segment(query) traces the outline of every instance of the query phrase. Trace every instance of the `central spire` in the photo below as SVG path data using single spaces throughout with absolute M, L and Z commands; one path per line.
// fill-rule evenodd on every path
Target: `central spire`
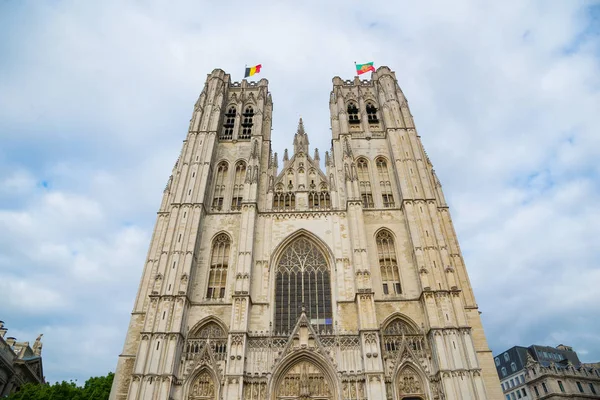
M 305 132 L 302 118 L 300 117 L 298 125 L 297 131 L 294 137 L 294 154 L 298 154 L 299 152 L 308 153 L 308 148 L 309 142 L 307 134 Z

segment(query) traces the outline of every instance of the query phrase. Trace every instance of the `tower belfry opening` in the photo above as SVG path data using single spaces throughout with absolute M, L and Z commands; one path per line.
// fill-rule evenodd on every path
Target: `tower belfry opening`
M 499 384 L 440 182 L 423 147 L 406 100 L 393 71 L 381 66 L 369 80 L 334 78 L 329 101 L 332 146 L 324 152 L 323 169 L 318 148 L 311 154 L 309 136 L 300 117 L 290 153 L 286 149 L 281 161 L 271 147 L 272 99 L 267 80 L 232 82 L 229 74 L 217 68 L 209 75 L 194 107 L 186 140 L 166 185 L 123 351 L 119 358 L 110 399 L 237 400 L 366 400 L 503 399 Z

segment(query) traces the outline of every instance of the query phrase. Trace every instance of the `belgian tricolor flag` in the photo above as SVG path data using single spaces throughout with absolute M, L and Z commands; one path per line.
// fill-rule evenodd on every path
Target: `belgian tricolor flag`
M 259 64 L 258 65 L 250 67 L 246 67 L 245 70 L 245 74 L 244 78 L 246 78 L 255 74 L 260 73 L 260 70 L 262 66 L 263 65 Z

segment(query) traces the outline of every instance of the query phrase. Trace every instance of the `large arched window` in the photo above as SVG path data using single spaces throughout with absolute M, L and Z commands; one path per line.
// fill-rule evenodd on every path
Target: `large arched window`
M 252 106 L 247 106 L 243 114 L 242 131 L 239 136 L 239 139 L 250 139 L 252 134 L 253 119 L 254 113 Z
M 359 116 L 359 112 L 358 108 L 354 102 L 349 102 L 347 107 L 348 119 L 349 124 L 354 125 L 359 124 L 360 122 Z
M 378 256 L 384 295 L 394 294 L 401 294 L 401 289 L 397 261 L 393 237 L 391 233 L 385 230 L 383 230 L 378 233 L 376 237 Z
M 366 159 L 362 158 L 357 161 L 357 167 L 359 186 L 361 197 L 363 203 L 363 207 L 368 208 L 373 208 L 374 204 L 372 195 L 370 177 L 369 178 L 368 164 Z
M 226 113 L 222 131 L 219 137 L 222 140 L 231 140 L 233 135 L 234 124 L 235 122 L 236 110 L 234 106 L 231 106 Z
M 213 199 L 212 208 L 214 210 L 222 210 L 225 193 L 225 186 L 228 170 L 228 163 L 224 161 L 218 164 L 215 179 L 215 183 Z
M 232 199 L 231 204 L 231 210 L 240 210 L 243 197 L 244 182 L 244 178 L 246 171 L 246 165 L 243 161 L 239 161 L 236 165 L 235 171 L 233 191 Z
M 293 241 L 283 252 L 278 262 L 276 273 L 275 296 L 275 333 L 280 334 L 288 334 L 294 328 L 303 309 L 316 331 L 330 331 L 332 327 L 332 307 L 330 277 L 330 272 L 325 257 L 319 248 L 308 238 L 301 236 Z
M 394 207 L 395 205 L 392 192 L 389 174 L 386 161 L 382 156 L 376 159 L 376 163 L 378 174 L 383 203 L 384 207 Z
M 206 298 L 209 299 L 221 299 L 225 297 L 225 293 L 227 277 L 228 265 L 230 249 L 230 239 L 228 235 L 223 233 L 214 238 L 210 263 L 210 269 L 208 286 Z

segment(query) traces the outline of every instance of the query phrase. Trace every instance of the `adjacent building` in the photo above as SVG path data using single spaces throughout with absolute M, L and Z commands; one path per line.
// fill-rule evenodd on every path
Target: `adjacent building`
M 293 151 L 278 157 L 271 147 L 272 99 L 267 80 L 232 82 L 230 75 L 217 68 L 210 74 L 194 107 L 186 139 L 165 188 L 122 354 L 119 358 L 110 399 L 237 400 L 432 400 L 503 399 L 501 390 L 441 184 L 424 149 L 405 98 L 393 71 L 382 66 L 367 80 L 334 78 L 329 99 L 323 99 L 330 112 L 331 148 L 322 155 L 309 147 L 309 135 L 300 119 L 293 141 Z
M 529 347 L 515 346 L 498 355 L 494 359 L 497 371 L 506 400 L 531 399 L 600 399 L 600 369 L 598 363 L 592 364 L 583 364 L 571 347 L 563 345 L 555 347 L 533 345 Z
M 42 349 L 41 334 L 36 340 L 31 348 L 28 342 L 19 342 L 13 337 L 6 337 L 7 330 L 4 326 L 4 322 L 0 320 L 0 397 L 6 396 L 19 390 L 22 385 L 26 383 L 44 383 L 41 353 Z

